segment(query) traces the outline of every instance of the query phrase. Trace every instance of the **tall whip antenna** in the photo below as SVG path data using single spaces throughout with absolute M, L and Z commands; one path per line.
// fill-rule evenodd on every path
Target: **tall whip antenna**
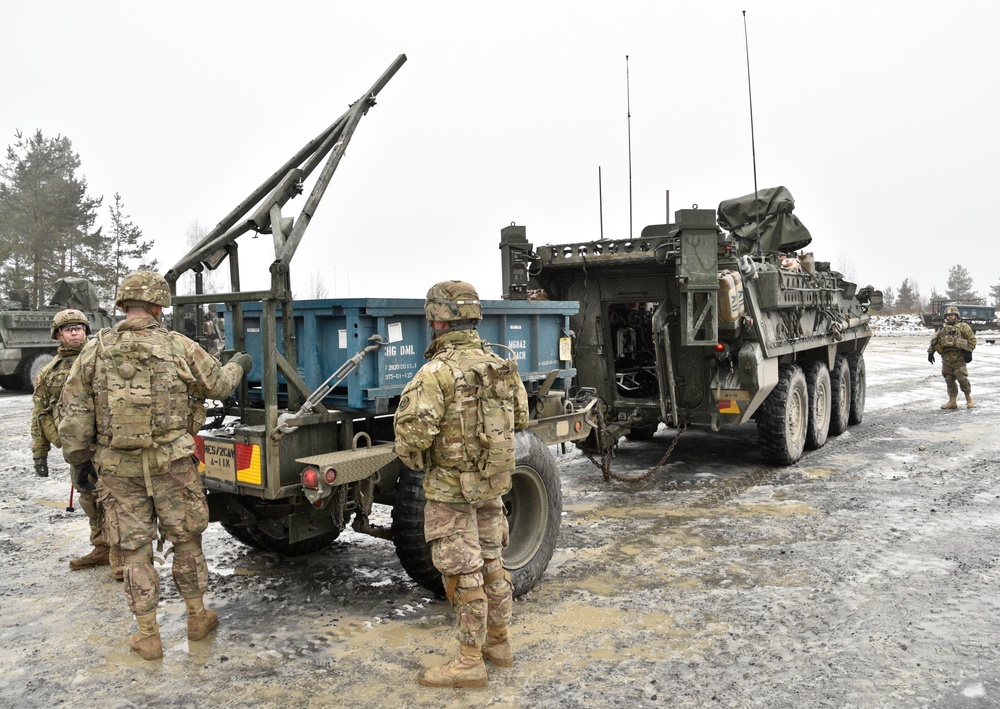
M 630 124 L 631 120 L 630 105 L 630 91 L 628 61 L 628 55 L 626 55 L 626 73 L 627 95 L 627 121 L 628 143 L 628 161 L 629 183 L 629 221 L 630 225 L 629 232 L 629 238 L 632 239 L 633 227 L 632 196 L 632 166 L 631 143 L 631 133 Z
M 757 244 L 758 256 L 761 252 L 761 224 L 760 220 L 757 178 L 755 145 L 752 100 L 752 86 L 751 82 L 747 27 L 746 20 L 746 11 L 742 10 L 743 15 L 748 84 L 751 136 L 753 171 L 755 204 L 757 224 Z

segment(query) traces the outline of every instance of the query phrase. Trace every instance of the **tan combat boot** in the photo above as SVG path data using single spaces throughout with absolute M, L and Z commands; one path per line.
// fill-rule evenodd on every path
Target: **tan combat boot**
M 419 683 L 424 686 L 438 688 L 477 688 L 487 686 L 487 675 L 482 653 L 479 647 L 472 645 L 461 645 L 459 656 L 445 665 L 421 670 L 418 679 Z
M 93 549 L 87 555 L 69 560 L 69 565 L 72 570 L 80 570 L 93 567 L 106 565 L 110 565 L 109 554 L 109 547 L 105 546 L 100 546 Z
M 125 569 L 124 564 L 124 555 L 120 546 L 113 546 L 109 548 L 109 561 L 111 568 L 111 574 L 114 579 L 123 582 Z
M 507 626 L 501 627 L 488 627 L 487 636 L 482 649 L 482 654 L 485 660 L 497 667 L 511 667 L 513 663 L 513 655 Z
M 971 392 L 966 394 L 965 395 L 966 402 L 968 410 L 974 408 L 974 404 L 973 399 Z
M 155 660 L 163 657 L 162 645 L 159 633 L 159 629 L 155 612 L 136 616 L 138 631 L 130 637 L 130 648 L 145 660 Z
M 944 404 L 942 404 L 940 408 L 944 410 L 952 410 L 957 409 L 957 396 L 950 396 L 949 401 Z
M 205 607 L 201 596 L 191 599 L 184 599 L 187 610 L 187 630 L 188 640 L 197 641 L 204 639 L 218 624 L 218 616 L 216 612 Z

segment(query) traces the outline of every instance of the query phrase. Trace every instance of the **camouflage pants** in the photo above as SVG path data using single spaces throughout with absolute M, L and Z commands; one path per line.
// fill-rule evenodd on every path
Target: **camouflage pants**
M 88 518 L 90 529 L 90 543 L 96 548 L 102 548 L 108 546 L 105 536 L 104 529 L 105 516 L 103 506 L 100 502 L 99 497 L 101 490 L 100 484 L 96 492 L 83 492 L 78 490 L 79 505 Z
M 971 394 L 971 385 L 968 378 L 968 371 L 964 356 L 961 351 L 942 353 L 942 375 L 945 379 L 949 397 L 957 397 L 959 388 L 965 394 Z
M 425 508 L 425 537 L 431 544 L 432 561 L 442 576 L 445 587 L 456 613 L 456 634 L 460 644 L 481 646 L 485 639 L 487 627 L 506 627 L 510 620 L 512 604 L 512 586 L 502 567 L 502 551 L 508 541 L 508 526 L 501 498 L 497 497 L 480 502 L 460 504 L 427 501 Z
M 127 477 L 103 472 L 102 479 L 105 490 L 108 541 L 112 544 L 120 544 L 125 556 L 125 592 L 130 610 L 137 615 L 154 612 L 159 599 L 159 576 L 152 562 L 152 542 L 161 535 L 174 544 L 172 575 L 176 588 L 183 598 L 201 597 L 207 589 L 208 570 L 201 546 L 201 535 L 208 525 L 208 508 L 201 480 L 190 458 L 172 461 L 168 471 L 150 475 L 153 495 L 148 497 L 144 477 Z

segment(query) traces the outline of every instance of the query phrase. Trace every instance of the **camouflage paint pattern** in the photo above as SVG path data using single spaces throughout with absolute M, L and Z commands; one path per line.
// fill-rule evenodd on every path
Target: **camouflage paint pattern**
M 960 321 L 954 324 L 946 324 L 936 332 L 928 349 L 928 353 L 936 352 L 941 355 L 942 365 L 942 375 L 946 382 L 947 391 L 950 397 L 957 397 L 959 389 L 966 394 L 971 394 L 971 385 L 968 378 L 968 372 L 965 353 L 974 351 L 977 343 L 974 331 L 967 323 Z

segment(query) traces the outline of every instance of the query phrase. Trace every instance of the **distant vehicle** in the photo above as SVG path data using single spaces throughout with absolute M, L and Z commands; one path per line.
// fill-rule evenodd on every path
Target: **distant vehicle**
M 935 330 L 940 328 L 944 323 L 944 311 L 947 306 L 954 305 L 959 309 L 960 319 L 969 324 L 973 331 L 996 329 L 998 326 L 995 308 L 986 304 L 984 299 L 977 299 L 964 302 L 945 299 L 933 299 L 931 303 L 930 312 L 922 314 L 921 318 L 924 326 Z
M 56 281 L 54 293 L 47 307 L 32 311 L 28 306 L 26 298 L 13 298 L 0 302 L 0 388 L 33 392 L 35 378 L 42 368 L 52 360 L 60 344 L 52 338 L 50 328 L 54 316 L 60 309 L 75 308 L 85 312 L 90 322 L 92 332 L 111 325 L 113 320 L 106 311 L 99 307 L 99 298 L 95 288 L 86 278 L 66 277 Z

